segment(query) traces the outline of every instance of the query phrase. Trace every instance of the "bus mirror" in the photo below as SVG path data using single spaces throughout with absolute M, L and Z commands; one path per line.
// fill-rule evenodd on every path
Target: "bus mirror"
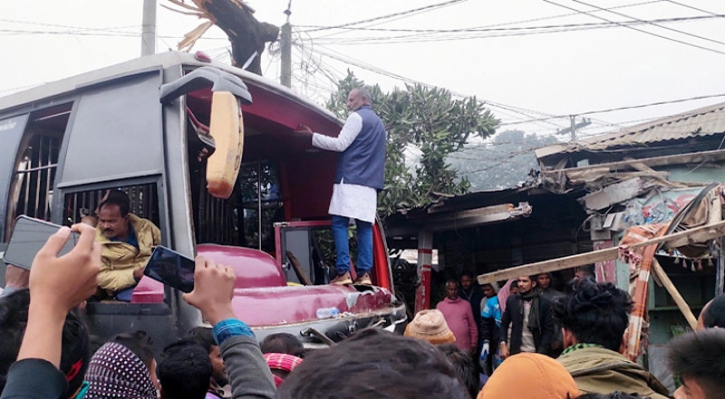
M 233 190 L 240 168 L 243 148 L 244 134 L 243 118 L 239 101 L 234 94 L 224 91 L 213 92 L 210 122 L 210 135 L 214 138 L 216 149 L 207 161 L 207 170 L 206 175 L 208 191 L 212 196 L 223 199 L 228 199 Z
M 191 72 L 172 82 L 162 85 L 160 89 L 160 99 L 162 103 L 166 103 L 175 99 L 182 95 L 207 87 L 211 86 L 212 92 L 222 91 L 228 92 L 238 98 L 243 105 L 250 105 L 252 102 L 252 98 L 246 86 L 240 78 L 234 75 L 212 67 L 201 67 Z

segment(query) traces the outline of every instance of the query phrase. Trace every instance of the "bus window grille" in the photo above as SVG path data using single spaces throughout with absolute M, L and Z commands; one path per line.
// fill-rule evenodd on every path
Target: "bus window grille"
M 50 202 L 57 165 L 58 154 L 60 146 L 60 139 L 36 134 L 31 140 L 26 151 L 25 155 L 18 166 L 16 180 L 20 185 L 17 210 L 28 216 L 46 220 L 50 220 Z

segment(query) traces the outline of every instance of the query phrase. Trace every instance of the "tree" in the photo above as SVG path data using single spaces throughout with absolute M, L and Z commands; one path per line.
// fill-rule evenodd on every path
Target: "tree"
M 386 94 L 377 84 L 369 88 L 371 93 L 373 108 L 385 124 L 388 135 L 387 142 L 387 156 L 385 176 L 385 189 L 378 195 L 378 209 L 385 217 L 398 210 L 425 205 L 442 194 L 462 194 L 468 192 L 469 184 L 466 179 L 460 179 L 457 172 L 447 161 L 447 156 L 461 149 L 471 137 L 485 138 L 493 134 L 499 122 L 475 97 L 455 99 L 448 90 L 417 85 L 406 85 L 404 90 L 397 88 Z M 339 117 L 344 118 L 348 113 L 346 106 L 347 94 L 354 88 L 364 86 L 364 82 L 356 78 L 349 70 L 347 77 L 338 83 L 337 92 L 332 94 L 327 106 Z M 406 151 L 412 148 L 421 152 L 418 164 L 411 170 L 406 164 Z
M 551 135 L 543 136 L 532 134 L 527 134 L 519 130 L 509 130 L 496 134 L 490 143 L 485 143 L 467 147 L 460 151 L 449 155 L 447 159 L 462 178 L 467 179 L 471 185 L 471 190 L 475 191 L 516 187 L 524 182 L 532 169 L 539 169 L 534 153 L 535 149 L 558 143 L 557 138 Z

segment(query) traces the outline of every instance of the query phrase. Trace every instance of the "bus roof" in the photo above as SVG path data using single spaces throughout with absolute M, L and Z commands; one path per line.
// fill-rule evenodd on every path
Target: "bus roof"
M 194 55 L 183 52 L 171 51 L 144 57 L 138 58 L 46 84 L 5 96 L 0 97 L 0 112 L 8 110 L 42 100 L 62 95 L 84 87 L 147 70 L 158 68 L 168 68 L 177 65 L 186 65 L 198 67 L 212 66 L 241 77 L 245 84 L 256 86 L 264 90 L 294 101 L 314 112 L 342 126 L 342 121 L 328 110 L 297 94 L 288 88 L 268 79 L 250 72 L 228 65 L 217 62 L 205 62 L 197 60 Z

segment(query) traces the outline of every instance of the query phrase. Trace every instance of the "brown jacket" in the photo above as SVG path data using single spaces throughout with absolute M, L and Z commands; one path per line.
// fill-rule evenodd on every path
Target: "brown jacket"
M 575 350 L 561 356 L 557 359 L 571 374 L 583 394 L 588 393 L 608 394 L 618 390 L 627 393 L 637 393 L 644 397 L 649 397 L 653 399 L 669 399 L 669 391 L 651 374 L 647 370 L 618 353 L 604 348 L 590 347 Z
M 139 248 L 124 242 L 112 241 L 104 236 L 101 229 L 97 229 L 96 241 L 102 245 L 102 260 L 101 271 L 99 275 L 99 288 L 105 290 L 110 294 L 137 285 L 132 272 L 136 269 L 145 267 L 155 247 L 161 243 L 160 230 L 150 221 L 129 213 L 129 221 L 135 232 Z

